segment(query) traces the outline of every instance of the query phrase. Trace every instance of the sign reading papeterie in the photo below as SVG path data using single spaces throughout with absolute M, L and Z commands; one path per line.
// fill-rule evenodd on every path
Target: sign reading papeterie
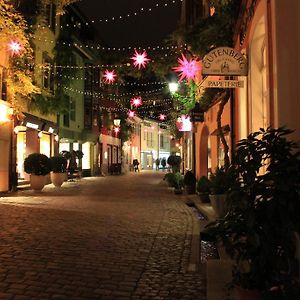
M 232 48 L 228 47 L 220 47 L 211 51 L 206 55 L 204 57 L 202 61 L 203 66 L 202 71 L 202 75 L 213 75 L 234 76 L 247 76 L 248 72 L 248 66 L 247 61 L 243 54 L 236 50 Z
M 209 88 L 243 88 L 244 86 L 244 82 L 241 80 L 206 80 L 204 83 L 204 87 Z

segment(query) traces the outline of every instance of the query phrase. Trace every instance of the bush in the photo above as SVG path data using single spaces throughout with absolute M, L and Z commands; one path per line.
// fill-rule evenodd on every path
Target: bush
M 76 152 L 76 156 L 78 159 L 82 159 L 83 155 L 84 155 L 82 151 L 80 150 L 76 150 L 78 151 L 74 151 Z
M 187 186 L 194 186 L 196 184 L 196 180 L 195 176 L 191 171 L 187 171 L 184 176 L 184 185 Z
M 60 152 L 60 155 L 66 159 L 68 160 L 71 159 L 71 153 L 68 151 L 64 150 Z
M 175 187 L 176 181 L 175 173 L 169 173 L 165 174 L 165 175 L 163 180 L 167 181 L 168 185 L 171 187 Z
M 170 155 L 167 160 L 167 163 L 171 166 L 174 173 L 178 172 L 180 168 L 181 158 L 180 156 L 174 155 Z
M 211 186 L 211 182 L 208 178 L 207 176 L 202 176 L 197 183 L 197 191 L 198 193 L 209 194 L 210 192 Z
M 230 169 L 226 171 L 222 168 L 217 168 L 215 173 L 211 175 L 210 179 L 211 181 L 211 188 L 210 190 L 212 194 L 224 194 L 228 192 L 234 181 L 235 180 L 234 175 L 233 169 Z
M 67 164 L 67 159 L 65 157 L 61 156 L 54 156 L 50 158 L 51 166 L 51 170 L 55 173 L 62 173 L 66 172 Z
M 24 165 L 24 169 L 26 173 L 36 175 L 46 175 L 50 173 L 51 169 L 51 165 L 50 160 L 46 155 L 38 153 L 31 153 L 26 159 L 25 157 Z

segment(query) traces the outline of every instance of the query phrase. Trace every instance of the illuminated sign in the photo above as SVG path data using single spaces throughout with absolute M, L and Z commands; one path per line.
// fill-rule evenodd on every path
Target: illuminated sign
M 26 122 L 26 127 L 34 129 L 38 129 L 39 127 L 39 125 L 34 123 L 28 122 Z
M 182 116 L 178 118 L 176 124 L 179 131 L 188 132 L 192 131 L 192 124 L 190 120 L 190 117 L 188 116 L 182 115 Z

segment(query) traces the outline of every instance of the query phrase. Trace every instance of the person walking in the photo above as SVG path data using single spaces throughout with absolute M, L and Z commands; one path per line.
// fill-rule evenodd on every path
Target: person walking
M 137 159 L 135 159 L 134 158 L 133 163 L 134 172 L 138 172 L 137 171 L 139 172 L 139 163 Z
M 156 170 L 159 170 L 160 160 L 158 157 L 155 161 L 156 165 Z

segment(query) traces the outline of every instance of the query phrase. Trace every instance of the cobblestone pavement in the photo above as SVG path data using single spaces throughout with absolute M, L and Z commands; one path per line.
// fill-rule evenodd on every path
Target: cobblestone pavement
M 193 223 L 193 215 L 181 198 L 173 194 L 162 183 L 162 173 L 142 172 L 128 175 L 92 178 L 85 178 L 78 182 L 67 183 L 60 190 L 49 185 L 40 194 L 30 190 L 20 191 L 16 194 L 0 198 L 0 299 L 114 299 L 130 299 L 134 300 L 145 299 L 206 299 L 205 279 L 201 272 L 186 272 L 190 257 Z

